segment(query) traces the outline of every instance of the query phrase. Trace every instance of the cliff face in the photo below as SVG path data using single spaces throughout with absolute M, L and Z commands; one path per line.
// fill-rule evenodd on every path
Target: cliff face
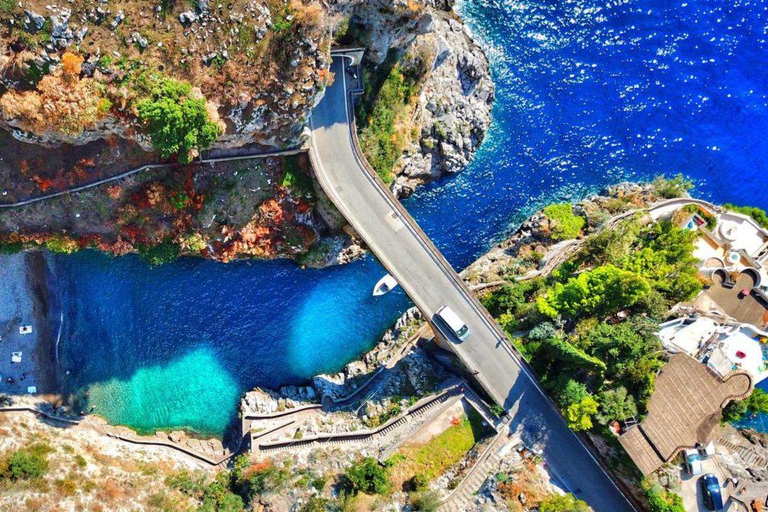
M 444 172 L 454 172 L 466 165 L 488 126 L 493 90 L 485 57 L 448 10 L 451 4 L 432 0 L 331 0 L 324 2 L 301 0 L 237 0 L 224 5 L 198 0 L 195 6 L 174 2 L 157 4 L 132 2 L 95 7 L 90 2 L 47 4 L 39 0 L 26 0 L 21 8 L 16 3 L 0 15 L 0 125 L 21 140 L 47 145 L 69 144 L 78 145 L 114 135 L 136 141 L 147 150 L 152 148 L 146 122 L 136 110 L 160 79 L 171 78 L 190 84 L 194 95 L 205 99 L 208 113 L 220 131 L 212 147 L 230 148 L 252 143 L 276 148 L 301 144 L 309 116 L 331 78 L 329 70 L 331 40 L 349 23 L 364 25 L 368 59 L 381 63 L 390 50 L 426 45 L 436 57 L 415 111 L 422 135 L 408 150 L 398 167 L 403 171 L 394 189 L 405 195 L 416 185 Z M 68 67 L 73 55 L 83 62 Z
M 368 49 L 367 58 L 376 63 L 382 63 L 393 50 L 408 54 L 427 55 L 431 58 L 412 112 L 411 128 L 418 132 L 410 141 L 394 169 L 396 176 L 391 188 L 399 197 L 409 196 L 417 186 L 443 175 L 460 171 L 469 163 L 490 126 L 494 89 L 490 74 L 489 63 L 482 49 L 472 38 L 469 32 L 452 10 L 453 0 L 429 0 L 421 1 L 387 0 L 362 1 L 356 0 L 336 0 L 332 6 L 338 14 L 361 26 L 362 39 Z
M 0 12 L 0 94 L 0 124 L 20 139 L 45 144 L 82 144 L 114 134 L 136 140 L 148 150 L 151 146 L 136 106 L 151 94 L 154 81 L 169 78 L 189 83 L 207 103 L 209 113 L 221 128 L 214 146 L 231 147 L 251 143 L 273 146 L 295 145 L 311 111 L 329 78 L 329 52 L 331 41 L 330 26 L 323 5 L 313 1 L 235 0 L 221 4 L 200 0 L 196 2 L 124 2 L 105 4 L 78 1 L 55 4 L 29 0 L 18 4 L 12 2 Z M 77 69 L 67 69 L 67 52 L 83 60 Z M 82 118 L 73 124 L 71 117 L 77 113 Z
M 468 163 L 488 128 L 493 92 L 487 60 L 451 10 L 451 3 L 421 0 L 234 0 L 225 5 L 199 0 L 195 3 L 127 1 L 97 5 L 80 0 L 51 5 L 37 0 L 0 6 L 0 129 L 0 148 L 7 157 L 0 164 L 0 183 L 5 201 L 16 201 L 68 189 L 175 155 L 184 163 L 205 147 L 230 148 L 250 144 L 276 148 L 299 145 L 307 138 L 307 119 L 333 77 L 329 71 L 331 43 L 365 45 L 367 61 L 380 66 L 390 54 L 426 56 L 418 90 L 407 109 L 410 142 L 397 150 L 393 191 L 404 197 L 420 184 L 443 174 L 458 171 Z M 267 258 L 292 257 L 314 267 L 347 262 L 362 253 L 336 225 L 314 211 L 334 209 L 289 199 L 284 191 L 296 188 L 289 173 L 279 165 L 267 165 L 251 177 L 269 184 L 223 198 L 213 179 L 229 180 L 227 164 L 199 171 L 193 182 L 162 181 L 164 194 L 150 194 L 170 200 L 180 193 L 217 202 L 202 209 L 203 199 L 177 207 L 161 200 L 145 205 L 144 191 L 119 194 L 118 188 L 142 185 L 122 182 L 51 202 L 40 203 L 0 215 L 0 244 L 66 244 L 66 248 L 99 246 L 110 252 L 123 253 L 169 241 L 180 244 L 184 253 L 202 253 L 224 260 L 245 255 Z M 277 222 L 259 207 L 271 199 L 291 211 Z M 244 202 L 258 210 L 249 217 L 239 210 Z M 183 123 L 158 126 L 177 115 Z M 347 32 L 356 32 L 349 42 L 344 40 Z M 187 247 L 189 236 L 195 236 L 193 247 Z M 195 175 L 191 167 L 183 173 Z

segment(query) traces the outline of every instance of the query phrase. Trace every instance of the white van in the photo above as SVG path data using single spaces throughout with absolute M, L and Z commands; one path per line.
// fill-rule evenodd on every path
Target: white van
M 451 308 L 446 305 L 443 305 L 437 310 L 436 315 L 445 325 L 449 327 L 458 338 L 459 340 L 464 341 L 469 337 L 470 333 L 468 327 Z

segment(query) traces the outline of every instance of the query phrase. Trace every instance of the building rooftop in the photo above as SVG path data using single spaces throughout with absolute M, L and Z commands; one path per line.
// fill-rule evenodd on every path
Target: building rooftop
M 619 439 L 622 445 L 643 474 L 648 475 L 673 458 L 682 449 L 695 447 L 697 443 L 706 444 L 714 440 L 719 433 L 722 408 L 730 401 L 745 398 L 752 391 L 753 379 L 748 373 L 741 371 L 731 372 L 722 380 L 705 366 L 686 354 L 679 353 L 672 356 L 657 379 L 654 393 L 649 402 L 647 417 L 640 424 L 630 428 Z
M 768 309 L 764 300 L 752 291 L 756 284 L 754 270 L 750 269 L 738 273 L 730 286 L 723 279 L 724 270 L 717 271 L 712 276 L 713 284 L 706 289 L 703 293 L 715 302 L 726 314 L 740 322 L 752 324 L 761 329 L 765 329 L 768 324 Z

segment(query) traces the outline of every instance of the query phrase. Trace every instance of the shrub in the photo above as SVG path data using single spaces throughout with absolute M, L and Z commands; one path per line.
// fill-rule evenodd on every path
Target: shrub
M 540 512 L 587 512 L 590 510 L 588 505 L 583 501 L 576 499 L 571 493 L 561 496 L 554 496 L 546 499 L 540 504 L 539 509 Z
M 306 503 L 299 508 L 299 512 L 328 512 L 336 509 L 333 504 L 329 499 L 315 496 L 309 499 Z
M 685 510 L 682 499 L 679 495 L 665 490 L 658 486 L 652 486 L 647 492 L 648 500 L 651 512 L 685 512 Z
M 685 196 L 688 192 L 694 188 L 694 184 L 690 181 L 685 179 L 682 174 L 678 174 L 674 178 L 668 179 L 663 176 L 659 176 L 653 181 L 652 186 L 654 192 L 661 197 L 669 199 Z
M 383 494 L 389 491 L 391 484 L 386 469 L 376 459 L 369 457 L 365 457 L 348 468 L 345 474 L 345 477 L 349 487 L 353 493 L 362 492 L 369 494 Z
M 45 247 L 52 252 L 56 253 L 71 254 L 79 249 L 77 242 L 65 236 L 55 236 L 45 241 Z
M 584 218 L 573 213 L 573 206 L 569 203 L 548 205 L 543 211 L 546 216 L 553 222 L 551 238 L 555 240 L 564 240 L 576 238 L 580 233 L 586 222 Z
M 178 258 L 180 249 L 178 245 L 170 241 L 163 241 L 154 245 L 138 245 L 137 250 L 140 257 L 151 266 L 157 266 L 175 261 Z
M 438 493 L 431 491 L 425 491 L 411 495 L 410 502 L 412 510 L 426 512 L 435 512 L 438 508 L 441 502 Z
M 55 132 L 75 137 L 93 125 L 106 114 L 98 109 L 102 96 L 99 85 L 91 78 L 80 79 L 77 75 L 69 74 L 65 71 L 74 71 L 75 62 L 68 66 L 67 70 L 61 70 L 55 74 L 42 76 L 37 84 L 36 90 L 19 92 L 10 90 L 0 97 L 0 109 L 7 120 L 16 120 L 21 128 L 39 134 Z
M 200 149 L 208 148 L 216 139 L 220 132 L 219 126 L 210 118 L 205 99 L 199 92 L 193 91 L 190 84 L 170 79 L 163 79 L 157 83 L 151 91 L 150 97 L 140 101 L 137 106 L 137 114 L 144 124 L 153 145 L 164 158 L 177 154 L 182 163 L 189 163 Z
M 537 299 L 537 305 L 542 313 L 552 318 L 562 315 L 570 317 L 575 317 L 580 314 L 591 316 L 595 314 L 602 315 L 611 313 L 634 304 L 639 298 L 650 290 L 648 283 L 640 276 L 634 273 L 617 268 L 612 265 L 605 265 L 583 273 L 564 284 L 558 283 L 544 296 Z
M 416 473 L 406 484 L 407 490 L 412 492 L 416 492 L 424 490 L 428 488 L 429 484 L 429 478 L 422 473 Z
M 0 242 L 0 254 L 16 254 L 24 250 L 24 245 L 20 242 Z
M 14 452 L 5 460 L 0 468 L 0 478 L 7 479 L 14 481 L 35 479 L 44 476 L 47 471 L 49 466 L 45 451 L 36 449 L 32 447 L 28 449 L 21 449 Z

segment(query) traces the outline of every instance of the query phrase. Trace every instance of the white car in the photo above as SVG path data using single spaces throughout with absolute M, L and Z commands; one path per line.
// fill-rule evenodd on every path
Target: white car
M 685 464 L 686 468 L 690 475 L 694 476 L 703 473 L 702 459 L 697 449 L 687 449 L 684 454 Z
M 442 305 L 436 312 L 436 317 L 444 323 L 460 341 L 464 341 L 469 337 L 470 333 L 468 327 L 451 308 L 446 305 Z

